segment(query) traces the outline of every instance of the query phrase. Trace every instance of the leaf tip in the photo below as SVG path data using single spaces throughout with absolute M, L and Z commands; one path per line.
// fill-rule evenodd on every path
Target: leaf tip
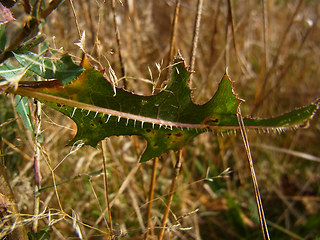
M 81 64 L 80 64 L 84 69 L 88 69 L 91 68 L 91 65 L 89 61 L 87 56 L 85 55 L 87 54 L 83 54 L 82 61 L 81 59 Z

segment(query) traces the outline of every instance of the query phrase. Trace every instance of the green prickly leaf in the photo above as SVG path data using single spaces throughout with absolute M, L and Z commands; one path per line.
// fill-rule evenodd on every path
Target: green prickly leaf
M 54 81 L 40 82 L 36 85 L 21 84 L 17 90 L 12 92 L 25 96 L 33 97 L 38 99 L 68 116 L 77 124 L 77 132 L 70 144 L 80 140 L 89 145 L 95 147 L 99 141 L 107 137 L 123 135 L 136 135 L 143 136 L 147 141 L 147 146 L 140 160 L 145 161 L 158 156 L 169 150 L 177 150 L 185 145 L 198 135 L 204 132 L 216 130 L 235 130 L 239 128 L 237 116 L 239 106 L 242 101 L 236 95 L 232 87 L 232 82 L 227 74 L 224 75 L 214 96 L 207 103 L 200 105 L 193 103 L 188 82 L 190 74 L 186 68 L 182 57 L 177 57 L 173 65 L 170 82 L 165 89 L 156 95 L 148 96 L 138 95 L 120 88 L 115 88 L 104 76 L 102 72 L 95 70 L 84 58 L 82 65 L 85 69 L 81 75 L 70 83 L 64 86 L 59 80 Z M 263 120 L 245 118 L 244 122 L 247 128 L 266 129 L 280 129 L 294 127 L 304 124 L 312 117 L 318 107 L 318 103 L 313 103 L 306 107 L 298 109 L 278 117 Z

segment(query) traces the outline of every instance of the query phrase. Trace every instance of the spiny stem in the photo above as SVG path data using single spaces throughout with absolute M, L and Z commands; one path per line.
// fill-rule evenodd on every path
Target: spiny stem
M 153 163 L 152 176 L 150 184 L 149 193 L 149 198 L 148 196 L 149 203 L 148 201 L 147 219 L 147 231 L 144 239 L 147 240 L 150 232 L 151 230 L 151 216 L 152 204 L 153 200 L 154 192 L 156 177 L 156 171 L 159 158 L 157 157 L 153 159 Z
M 240 128 L 240 130 L 244 144 L 246 151 L 249 163 L 251 173 L 254 189 L 256 201 L 258 209 L 259 218 L 263 236 L 264 240 L 270 240 L 267 224 L 264 213 L 264 211 L 261 198 L 257 180 L 255 172 L 254 167 L 253 161 L 251 153 L 248 139 L 243 121 L 243 119 L 241 113 L 240 108 L 238 108 L 237 116 Z
M 166 206 L 165 212 L 163 216 L 162 222 L 159 235 L 158 240 L 162 240 L 164 235 L 164 232 L 166 228 L 166 224 L 168 217 L 172 201 L 174 192 L 175 184 L 177 179 L 180 172 L 181 167 L 183 160 L 182 154 L 182 150 L 179 150 L 179 156 L 175 165 L 175 169 L 174 174 L 172 180 L 170 189 Z

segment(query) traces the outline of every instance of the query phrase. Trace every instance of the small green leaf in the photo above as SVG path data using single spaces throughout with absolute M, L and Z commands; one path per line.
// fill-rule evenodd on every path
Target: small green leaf
M 33 127 L 32 123 L 30 119 L 30 112 L 28 102 L 28 98 L 26 97 L 22 97 L 18 95 L 16 96 L 15 97 L 16 110 L 18 114 L 19 114 L 28 130 L 33 131 Z
M 18 62 L 24 67 L 33 72 L 39 76 L 45 79 L 56 79 L 60 80 L 63 85 L 67 84 L 77 77 L 82 73 L 83 69 L 82 67 L 75 64 L 72 60 L 70 56 L 65 56 L 58 60 L 53 60 L 36 54 L 31 52 L 26 53 L 22 54 L 13 53 Z

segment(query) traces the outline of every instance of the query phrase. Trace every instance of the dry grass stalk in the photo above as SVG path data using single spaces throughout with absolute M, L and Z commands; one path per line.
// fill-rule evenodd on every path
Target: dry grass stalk
M 255 170 L 250 148 L 248 139 L 244 123 L 243 122 L 243 117 L 242 117 L 240 108 L 238 108 L 238 111 L 237 116 L 240 128 L 241 135 L 243 140 L 247 155 L 249 163 L 252 180 L 254 188 L 255 195 L 258 211 L 260 223 L 264 240 L 270 240 L 270 238 L 267 223 L 265 216 L 262 202 Z

